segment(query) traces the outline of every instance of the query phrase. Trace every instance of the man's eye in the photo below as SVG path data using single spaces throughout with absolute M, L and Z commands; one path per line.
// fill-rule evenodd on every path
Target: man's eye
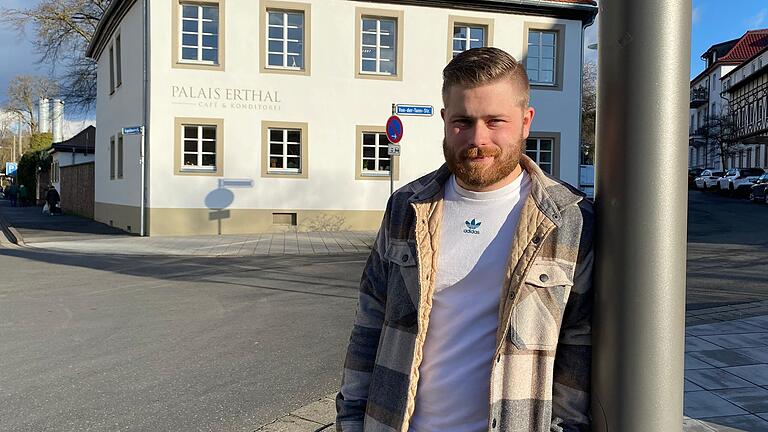
M 501 125 L 504 121 L 500 119 L 492 119 L 488 121 L 489 125 Z
M 467 119 L 459 119 L 454 121 L 454 125 L 458 126 L 459 127 L 466 127 L 470 125 L 470 121 Z

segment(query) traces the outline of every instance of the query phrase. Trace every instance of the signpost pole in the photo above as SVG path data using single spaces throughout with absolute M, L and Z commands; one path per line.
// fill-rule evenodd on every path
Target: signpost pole
M 390 183 L 390 195 L 393 195 L 394 187 L 393 175 L 395 155 L 391 155 L 390 158 L 390 167 L 389 171 Z M 395 115 L 396 109 L 396 104 L 393 103 L 391 106 L 391 115 Z M 389 143 L 391 144 L 391 140 L 389 138 L 389 134 L 387 133 Z
M 142 124 L 141 129 L 140 158 L 139 160 L 141 184 L 140 187 L 141 202 L 140 203 L 140 236 L 145 236 L 145 172 L 144 168 L 145 148 L 145 129 Z

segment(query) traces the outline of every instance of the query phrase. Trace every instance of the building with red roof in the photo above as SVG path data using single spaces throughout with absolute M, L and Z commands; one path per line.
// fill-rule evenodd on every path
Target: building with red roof
M 737 155 L 730 159 L 730 155 L 721 155 L 724 146 L 716 145 L 717 137 L 720 132 L 719 124 L 725 124 L 721 117 L 731 115 L 729 104 L 730 99 L 723 86 L 732 72 L 753 60 L 768 47 L 768 29 L 749 30 L 739 38 L 715 44 L 702 54 L 701 58 L 707 63 L 705 69 L 691 81 L 689 137 L 689 168 L 710 168 L 723 169 L 723 159 L 726 165 L 746 166 L 746 157 L 739 159 Z M 751 158 L 750 164 L 756 160 Z

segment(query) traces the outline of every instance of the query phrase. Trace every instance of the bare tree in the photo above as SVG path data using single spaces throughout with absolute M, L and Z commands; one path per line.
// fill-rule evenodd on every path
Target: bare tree
M 38 119 L 36 115 L 35 105 L 41 97 L 50 97 L 58 93 L 57 84 L 48 78 L 37 76 L 22 75 L 13 78 L 8 85 L 8 102 L 5 110 L 21 117 L 32 133 L 37 131 Z
M 597 93 L 597 64 L 593 61 L 586 61 L 583 66 L 582 85 L 581 112 L 582 116 L 581 127 L 582 163 L 593 163 L 595 152 L 595 131 L 596 115 Z
M 92 60 L 85 58 L 86 48 L 92 39 L 99 21 L 104 14 L 111 0 L 43 0 L 26 9 L 0 9 L 0 20 L 16 28 L 21 35 L 29 25 L 34 31 L 33 44 L 39 56 L 39 62 L 50 65 L 52 75 L 61 80 L 61 95 L 67 102 L 69 107 L 87 111 L 95 105 L 96 95 L 96 66 Z
M 736 138 L 737 129 L 735 119 L 729 112 L 725 112 L 719 115 L 708 116 L 699 132 L 701 136 L 707 144 L 708 148 L 708 154 L 719 159 L 723 168 L 726 168 L 726 160 L 734 156 L 738 153 L 740 146 Z

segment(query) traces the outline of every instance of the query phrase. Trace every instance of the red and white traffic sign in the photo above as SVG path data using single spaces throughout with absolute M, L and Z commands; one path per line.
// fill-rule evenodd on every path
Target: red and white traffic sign
M 400 142 L 403 136 L 403 124 L 399 117 L 393 115 L 387 120 L 386 125 L 386 130 L 387 136 L 390 142 L 394 144 Z

